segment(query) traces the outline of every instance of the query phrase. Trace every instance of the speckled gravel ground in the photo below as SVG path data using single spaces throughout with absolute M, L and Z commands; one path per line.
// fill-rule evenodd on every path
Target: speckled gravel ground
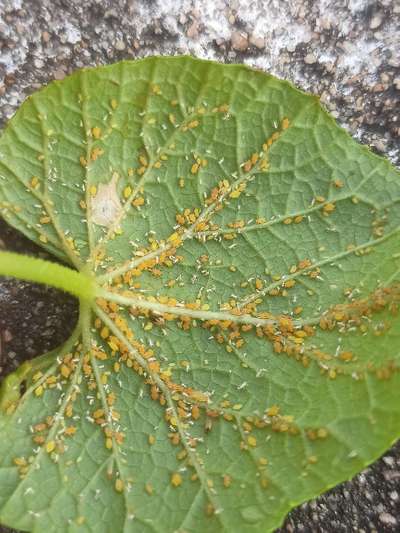
M 226 62 L 245 62 L 290 80 L 302 89 L 319 94 L 323 103 L 355 137 L 400 165 L 400 0 L 345 0 L 331 1 L 293 0 L 289 2 L 252 0 L 243 1 L 207 0 L 199 1 L 185 0 L 0 0 L 0 126 L 4 125 L 27 95 L 53 79 L 60 79 L 77 68 L 154 54 L 178 54 L 185 53 Z M 400 532 L 400 442 L 384 457 L 353 480 L 294 510 L 288 517 L 280 532 Z M 16 363 L 56 346 L 67 336 L 77 317 L 76 303 L 72 299 L 56 291 L 28 284 L 1 280 L 0 285 L 0 377 L 12 370 Z M 39 254 L 40 250 L 0 222 L 0 247 Z

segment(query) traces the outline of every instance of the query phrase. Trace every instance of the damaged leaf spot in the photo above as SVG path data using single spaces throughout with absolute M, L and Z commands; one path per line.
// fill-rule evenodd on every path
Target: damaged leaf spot
M 106 184 L 102 183 L 99 184 L 97 189 L 91 199 L 92 220 L 95 224 L 108 227 L 115 221 L 122 207 L 121 201 L 117 191 L 117 186 L 119 178 L 118 173 L 114 172 L 109 183 Z

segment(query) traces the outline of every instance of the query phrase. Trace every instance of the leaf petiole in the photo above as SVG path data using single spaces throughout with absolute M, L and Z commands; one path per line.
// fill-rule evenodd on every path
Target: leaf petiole
M 96 284 L 94 279 L 88 275 L 53 262 L 12 252 L 0 251 L 0 275 L 4 276 L 8 276 L 20 279 L 49 285 L 67 292 L 80 299 L 87 300 L 94 300 L 96 293 Z

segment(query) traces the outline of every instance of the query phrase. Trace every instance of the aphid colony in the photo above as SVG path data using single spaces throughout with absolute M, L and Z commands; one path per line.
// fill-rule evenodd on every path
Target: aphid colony
M 330 307 L 309 320 L 300 318 L 304 309 L 297 303 L 290 312 L 278 314 L 258 310 L 267 297 L 286 296 L 304 276 L 314 281 L 320 277 L 322 264 L 307 258 L 301 259 L 283 275 L 277 275 L 269 285 L 260 275 L 241 282 L 240 288 L 253 290 L 244 298 L 220 302 L 215 310 L 200 298 L 195 301 L 181 300 L 168 294 L 148 295 L 141 282 L 146 275 L 162 280 L 166 269 L 171 271 L 185 259 L 184 242 L 193 238 L 203 243 L 216 240 L 233 241 L 248 231 L 266 229 L 275 224 L 296 227 L 313 214 L 329 217 L 336 209 L 336 202 L 316 194 L 307 210 L 268 219 L 260 216 L 247 220 L 238 217 L 220 226 L 211 218 L 246 193 L 249 182 L 270 169 L 269 150 L 290 126 L 290 120 L 284 116 L 261 147 L 242 162 L 233 180 L 219 179 L 204 197 L 203 205 L 184 209 L 175 214 L 175 225 L 167 238 L 158 240 L 152 233 L 146 245 L 137 246 L 132 258 L 122 265 L 107 266 L 112 262 L 105 252 L 108 242 L 122 236 L 121 222 L 133 206 L 137 213 L 146 205 L 145 184 L 151 170 L 162 168 L 168 160 L 167 149 L 152 162 L 144 149 L 137 155 L 137 167 L 128 169 L 128 180 L 118 192 L 119 174 L 114 172 L 109 184 L 91 184 L 78 204 L 87 215 L 89 225 L 101 226 L 102 235 L 91 250 L 94 269 L 106 271 L 100 278 L 105 291 L 104 296 L 97 299 L 98 312 L 93 324 L 96 332 L 90 346 L 79 344 L 58 358 L 56 371 L 34 373 L 34 394 L 38 399 L 51 390 L 68 390 L 56 415 L 46 415 L 31 427 L 32 443 L 56 462 L 68 449 L 68 442 L 78 431 L 80 415 L 75 412 L 75 404 L 83 390 L 93 395 L 85 419 L 99 428 L 103 435 L 105 448 L 113 455 L 124 446 L 126 437 L 118 408 L 118 377 L 123 371 L 134 372 L 143 380 L 148 397 L 162 407 L 171 445 L 177 448 L 176 459 L 184 468 L 170 473 L 170 485 L 176 490 L 188 480 L 205 483 L 201 455 L 203 441 L 217 423 L 229 422 L 237 433 L 239 449 L 253 456 L 260 488 L 267 490 L 269 458 L 263 454 L 266 431 L 294 436 L 303 435 L 311 441 L 324 440 L 330 435 L 326 427 L 303 428 L 278 405 L 271 405 L 262 412 L 243 413 L 243 405 L 233 397 L 215 401 L 212 393 L 179 383 L 157 347 L 137 335 L 140 325 L 146 335 L 157 328 L 167 331 L 170 325 L 176 325 L 182 332 L 189 333 L 194 328 L 202 328 L 210 333 L 209 339 L 232 356 L 233 364 L 248 368 L 243 352 L 249 340 L 266 341 L 275 355 L 284 354 L 306 367 L 315 362 L 327 378 L 334 379 L 341 374 L 362 376 L 365 371 L 373 371 L 380 379 L 388 379 L 398 368 L 391 363 L 377 368 L 371 364 L 363 365 L 352 351 L 343 349 L 334 354 L 320 348 L 314 340 L 319 333 L 336 329 L 343 333 L 356 330 L 381 335 L 391 326 L 386 322 L 378 327 L 371 321 L 379 312 L 397 313 L 400 297 L 400 288 L 397 284 L 374 291 L 368 298 L 354 299 Z M 210 110 L 203 106 L 191 110 L 190 116 L 179 124 L 176 111 L 168 113 L 168 122 L 179 132 L 187 134 L 199 127 L 206 112 L 229 117 L 229 106 L 223 103 Z M 106 133 L 100 125 L 93 125 L 89 133 L 94 145 L 78 161 L 86 169 L 106 153 L 100 144 Z M 187 179 L 196 179 L 208 165 L 208 159 L 193 152 L 188 178 L 178 177 L 178 188 L 185 189 Z M 43 229 L 56 219 L 51 205 L 43 204 L 38 221 L 41 242 L 46 243 L 52 238 Z M 123 479 L 117 464 L 111 462 L 107 473 L 119 494 L 125 492 L 135 480 Z M 21 478 L 27 475 L 35 459 L 32 455 L 13 459 Z M 217 511 L 212 502 L 214 481 L 206 478 L 205 489 L 210 498 L 205 511 L 210 516 Z M 76 257 L 80 256 L 73 238 L 57 231 L 63 245 Z M 386 220 L 385 216 L 376 216 L 372 231 L 374 237 L 381 238 Z M 237 481 L 227 472 L 222 478 L 223 487 L 227 489 Z M 32 192 L 39 194 L 40 182 L 34 175 L 28 185 Z M 200 268 L 206 268 L 211 258 L 203 254 L 195 259 Z M 159 488 L 148 482 L 142 488 L 151 497 Z M 176 364 L 190 373 L 190 355 Z M 337 190 L 345 187 L 342 179 L 333 179 L 332 184 Z M 163 90 L 157 85 L 152 85 L 152 96 L 160 96 Z M 148 446 L 156 445 L 156 437 L 151 432 L 147 437 Z M 319 460 L 313 453 L 305 459 L 310 466 Z M 156 119 L 151 115 L 145 117 L 145 125 L 155 125 Z M 176 279 L 167 279 L 165 289 L 174 289 Z M 202 427 L 202 437 L 193 436 L 192 427 Z M 119 103 L 113 99 L 110 103 L 111 110 L 117 110 Z M 266 371 L 259 367 L 256 378 Z M 233 263 L 229 268 L 230 272 L 237 272 Z M 362 249 L 354 248 L 354 253 L 364 253 Z M 170 105 L 175 108 L 179 102 L 173 100 Z M 244 381 L 237 391 L 248 385 Z M 172 141 L 167 148 L 175 149 Z
M 58 372 L 50 375 L 37 372 L 32 378 L 35 385 L 34 394 L 38 397 L 42 396 L 45 390 L 63 386 L 82 372 L 89 391 L 105 390 L 102 406 L 94 405 L 87 419 L 101 428 L 104 434 L 104 445 L 109 450 L 123 445 L 125 436 L 118 428 L 121 416 L 115 406 L 117 400 L 116 387 L 111 390 L 108 384 L 110 372 L 100 373 L 93 371 L 97 361 L 113 361 L 112 368 L 115 374 L 119 373 L 122 365 L 141 375 L 149 389 L 150 398 L 165 408 L 165 420 L 171 430 L 169 434 L 171 444 L 182 447 L 176 457 L 189 467 L 193 466 L 188 450 L 193 454 L 201 440 L 187 436 L 190 425 L 200 420 L 206 432 L 212 429 L 214 421 L 221 419 L 234 424 L 241 436 L 240 449 L 251 453 L 258 445 L 257 437 L 259 430 L 267 429 L 280 433 L 285 432 L 294 436 L 304 432 L 295 423 L 292 416 L 281 415 L 279 406 L 273 406 L 267 409 L 263 415 L 240 416 L 242 406 L 227 399 L 214 406 L 211 395 L 174 382 L 169 368 L 163 369 L 154 349 L 147 347 L 137 340 L 126 319 L 120 315 L 120 306 L 99 298 L 98 304 L 129 344 L 129 348 L 97 317 L 94 324 L 108 349 L 93 345 L 90 353 L 82 354 L 82 345 L 77 345 L 75 353 L 68 353 L 59 358 Z M 231 320 L 203 320 L 201 326 L 212 331 L 215 342 L 231 347 L 231 351 L 242 348 L 243 335 L 255 331 L 256 336 L 270 341 L 276 354 L 283 352 L 300 360 L 307 367 L 311 358 L 326 364 L 333 360 L 333 356 L 316 349 L 301 351 L 304 339 L 314 334 L 315 326 L 296 326 L 293 317 L 283 315 L 276 317 L 269 313 L 255 313 L 256 303 L 250 303 L 239 313 L 225 304 L 223 308 L 232 312 Z M 371 319 L 373 315 L 387 309 L 393 314 L 397 314 L 400 297 L 400 289 L 398 285 L 389 288 L 379 289 L 366 298 L 336 305 L 322 314 L 318 326 L 323 330 L 358 326 L 364 332 L 365 317 Z M 32 439 L 34 444 L 40 446 L 55 460 L 69 448 L 65 440 L 75 435 L 77 428 L 74 424 L 74 404 L 79 394 L 79 388 L 75 388 L 63 402 L 62 431 L 52 432 L 55 416 L 49 415 L 32 427 Z M 177 320 L 184 331 L 197 325 L 190 316 L 174 315 L 173 309 L 179 310 L 176 301 L 161 299 L 169 313 L 159 313 L 154 320 L 155 325 L 163 326 L 165 322 Z M 27 474 L 34 457 L 16 457 L 14 462 L 22 478 Z M 258 460 L 260 471 L 259 481 L 262 488 L 268 488 L 267 468 L 268 459 L 261 456 Z M 328 435 L 327 428 L 309 428 L 304 433 L 310 440 L 325 439 Z M 251 316 L 269 322 L 264 327 L 235 323 L 240 316 Z M 115 479 L 115 490 L 122 493 L 125 489 L 125 483 L 111 467 L 108 474 Z M 179 487 L 183 482 L 182 473 L 172 472 L 170 482 L 173 487 Z M 130 310 L 134 317 L 151 315 L 149 311 L 138 306 Z M 337 360 L 347 363 L 353 360 L 352 352 L 337 353 Z M 386 380 L 395 367 L 376 370 L 378 377 Z M 330 366 L 327 375 L 333 379 L 342 369 Z M 234 480 L 226 473 L 223 480 L 224 487 L 229 488 Z M 187 303 L 184 308 L 189 311 L 200 308 L 196 303 Z M 153 495 L 154 487 L 147 483 L 143 490 L 149 495 Z M 150 446 L 155 445 L 155 437 L 149 433 L 148 442 Z M 319 459 L 313 455 L 308 458 L 309 464 L 315 464 Z M 194 472 L 190 477 L 193 481 L 198 479 L 198 473 Z M 185 447 L 182 441 L 182 427 L 185 431 Z M 140 359 L 136 358 L 132 349 L 139 353 Z M 175 409 L 171 409 L 168 402 L 174 402 Z M 191 362 L 184 361 L 189 368 Z M 367 370 L 375 370 L 367 365 Z

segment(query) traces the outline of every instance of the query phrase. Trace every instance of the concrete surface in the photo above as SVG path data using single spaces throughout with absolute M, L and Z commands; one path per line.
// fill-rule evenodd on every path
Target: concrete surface
M 176 54 L 187 53 L 224 62 L 245 62 L 290 80 L 302 89 L 321 95 L 322 102 L 355 137 L 400 165 L 400 0 L 345 0 L 333 1 L 291 0 L 286 2 L 253 0 L 238 1 L 212 0 L 85 0 L 0 0 L 0 126 L 4 125 L 26 96 L 54 78 L 60 79 L 77 68 L 154 54 Z M 353 480 L 291 512 L 280 532 L 400 532 L 400 442 L 384 457 Z M 0 375 L 8 372 L 24 357 L 31 357 L 57 345 L 65 334 L 66 323 L 71 326 L 76 316 L 76 306 L 73 300 L 55 291 L 3 280 L 0 285 Z M 0 246 L 38 254 L 39 250 L 2 223 L 0 227 Z

